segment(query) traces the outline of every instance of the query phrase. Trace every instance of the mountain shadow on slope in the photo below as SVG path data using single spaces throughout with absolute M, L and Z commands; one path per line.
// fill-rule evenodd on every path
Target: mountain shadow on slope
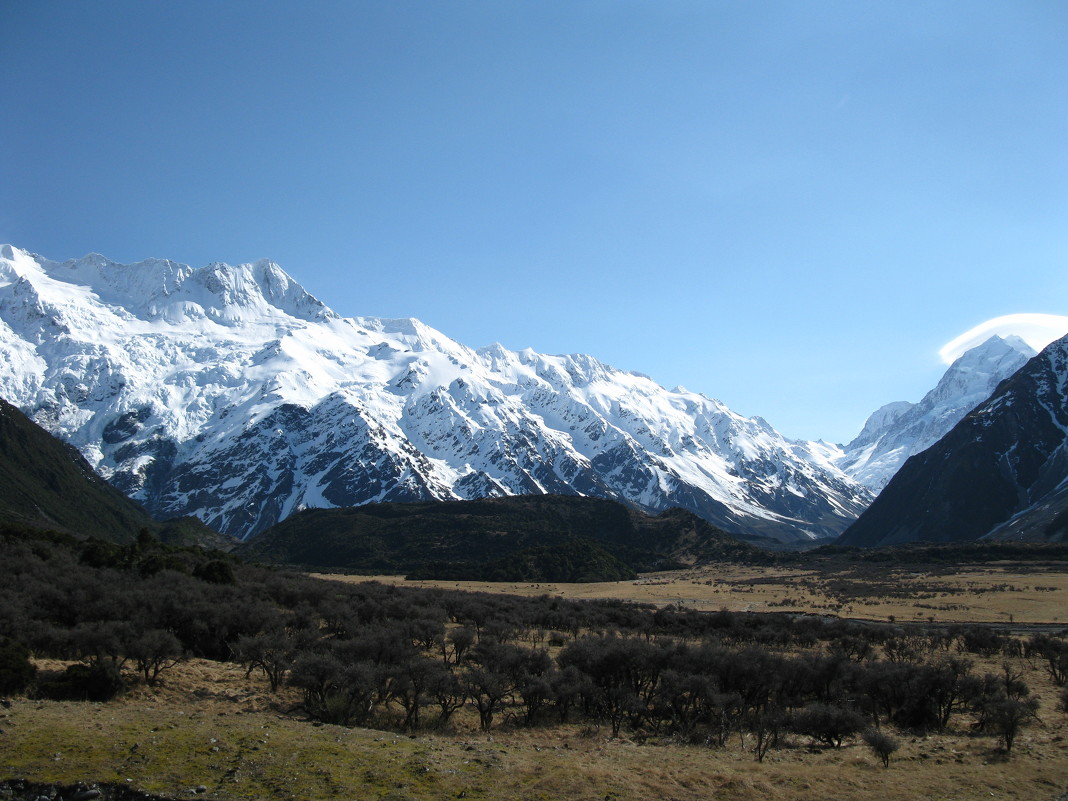
M 909 459 L 872 504 L 836 542 L 840 545 L 870 547 L 922 541 L 954 542 L 987 538 L 1056 541 L 1065 534 L 1060 516 L 1066 508 L 1065 483 L 1068 479 L 1068 403 L 1064 389 L 1068 366 L 1068 337 L 1053 343 L 1010 378 L 1002 382 L 989 399 L 977 407 L 931 448 Z
M 675 508 L 653 517 L 608 500 L 578 496 L 530 495 L 461 501 L 371 504 L 359 507 L 303 510 L 238 547 L 242 556 L 271 563 L 365 574 L 403 574 L 424 578 L 526 581 L 598 581 L 627 579 L 637 572 L 672 569 L 719 560 L 765 563 L 773 559 L 769 553 L 734 538 L 689 512 Z
M 32 528 L 56 530 L 83 538 L 92 537 L 123 543 L 132 542 L 143 528 L 171 545 L 200 544 L 224 549 L 233 547 L 233 541 L 215 532 L 194 518 L 180 518 L 162 523 L 156 521 L 138 504 L 101 478 L 75 448 L 60 441 L 38 426 L 17 408 L 0 398 L 0 522 Z

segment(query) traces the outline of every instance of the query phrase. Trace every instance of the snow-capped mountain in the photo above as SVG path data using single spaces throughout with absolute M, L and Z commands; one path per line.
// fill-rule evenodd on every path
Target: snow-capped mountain
M 1051 344 L 1006 381 L 932 446 L 908 461 L 864 514 L 839 540 L 839 544 L 869 547 L 918 541 L 954 541 L 984 538 L 1062 541 L 1068 531 L 1068 336 Z
M 588 356 L 550 356 L 495 346 L 475 351 L 412 319 L 340 318 L 268 260 L 234 267 L 217 263 L 198 269 L 160 259 L 120 265 L 96 255 L 59 264 L 5 245 L 0 252 L 0 394 L 56 435 L 76 445 L 99 471 L 161 518 L 192 514 L 225 533 L 249 537 L 301 508 L 357 505 L 373 501 L 475 498 L 525 493 L 585 494 L 620 500 L 649 513 L 679 505 L 730 531 L 790 542 L 837 535 L 871 501 L 871 493 L 832 464 L 833 448 L 786 440 L 761 418 L 743 418 L 715 400 L 679 389 L 669 392 L 645 376 L 616 370 Z
M 1021 338 L 993 336 L 985 342 L 961 355 L 947 370 L 938 384 L 917 403 L 897 402 L 885 405 L 871 415 L 858 436 L 842 449 L 842 453 L 831 459 L 847 474 L 877 493 L 884 487 L 909 457 L 926 449 L 942 438 L 969 412 L 992 394 L 1000 382 L 1016 373 L 1036 352 Z

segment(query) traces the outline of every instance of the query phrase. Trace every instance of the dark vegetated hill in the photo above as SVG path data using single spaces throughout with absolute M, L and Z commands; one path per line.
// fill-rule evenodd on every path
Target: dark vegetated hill
M 63 444 L 35 424 L 20 411 L 5 401 L 0 400 L 0 514 L 5 520 L 119 541 L 132 541 L 140 529 L 154 523 L 143 509 L 97 475 L 86 461 L 73 447 Z
M 1047 543 L 1016 541 L 984 541 L 945 543 L 920 542 L 888 547 L 864 548 L 854 546 L 826 545 L 801 554 L 785 554 L 783 561 L 790 564 L 809 564 L 814 565 L 828 561 L 843 562 L 885 563 L 891 565 L 924 565 L 941 564 L 960 565 L 1008 562 L 1040 565 L 1044 563 L 1068 561 L 1068 543 L 1055 542 Z
M 75 448 L 60 441 L 38 426 L 15 407 L 0 398 L 0 522 L 70 533 L 82 538 L 95 537 L 118 542 L 132 542 L 143 528 L 163 540 L 179 544 L 203 544 L 209 547 L 230 548 L 234 541 L 215 532 L 194 518 L 182 518 L 161 523 L 153 520 L 143 508 L 101 478 Z
M 617 580 L 639 572 L 678 568 L 702 562 L 722 560 L 763 563 L 773 558 L 766 552 L 735 539 L 689 512 L 677 508 L 653 517 L 608 500 L 573 496 L 535 495 L 462 501 L 372 504 L 355 508 L 303 510 L 239 547 L 243 556 L 273 563 L 361 573 L 404 573 L 426 578 L 541 581 Z

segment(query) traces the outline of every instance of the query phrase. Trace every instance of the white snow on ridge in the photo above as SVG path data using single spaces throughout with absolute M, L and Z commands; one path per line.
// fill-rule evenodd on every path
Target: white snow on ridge
M 1000 382 L 1014 373 L 1035 355 L 1035 351 L 1020 337 L 1009 335 L 1003 338 L 995 335 L 957 357 L 937 385 L 918 403 L 898 402 L 885 405 L 871 415 L 857 438 L 842 448 L 832 462 L 853 478 L 877 492 L 883 488 L 908 458 L 928 448 L 944 436 L 969 412 L 989 397 Z
M 552 356 L 494 346 L 475 351 L 412 319 L 340 318 L 268 260 L 234 267 L 218 264 L 196 269 L 160 259 L 122 266 L 97 255 L 58 264 L 6 246 L 0 253 L 0 343 L 10 357 L 0 369 L 0 392 L 50 430 L 78 446 L 102 472 L 161 517 L 192 513 L 233 534 L 252 534 L 301 507 L 534 492 L 568 492 L 617 498 L 652 512 L 680 504 L 731 530 L 768 534 L 784 540 L 834 535 L 868 503 L 870 494 L 837 467 L 826 446 L 788 441 L 760 418 L 742 418 L 718 401 L 684 390 L 667 391 L 643 375 L 616 370 L 584 355 Z

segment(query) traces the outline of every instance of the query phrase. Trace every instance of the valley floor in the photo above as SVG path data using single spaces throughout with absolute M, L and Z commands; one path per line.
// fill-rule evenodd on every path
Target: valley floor
M 399 576 L 321 576 L 342 581 L 374 580 L 402 585 L 537 596 L 545 594 L 576 599 L 612 598 L 664 605 L 675 604 L 704 611 L 798 612 L 878 621 L 956 623 L 982 622 L 1014 625 L 1063 624 L 1068 628 L 1068 562 L 1011 562 L 970 565 L 899 565 L 840 562 L 816 566 L 771 566 L 711 565 L 688 570 L 643 574 L 638 580 L 581 584 L 408 581 Z
M 174 798 L 249 799 L 492 799 L 496 801 L 698 801 L 869 799 L 873 801 L 996 799 L 1053 801 L 1068 793 L 1068 714 L 1059 709 L 1059 692 L 1040 664 L 1020 656 L 970 657 L 977 673 L 1000 673 L 1004 664 L 1019 672 L 1040 702 L 1039 718 L 1022 730 L 1010 755 L 1003 752 L 994 736 L 973 734 L 967 714 L 959 716 L 945 733 L 925 737 L 895 731 L 901 745 L 886 768 L 857 737 L 838 749 L 814 746 L 808 737 L 793 734 L 758 763 L 753 735 L 734 735 L 722 749 L 639 735 L 612 739 L 609 728 L 586 724 L 519 726 L 503 717 L 488 733 L 480 731 L 474 711 L 462 709 L 446 729 L 424 728 L 409 736 L 396 733 L 398 720 L 381 720 L 382 728 L 348 728 L 311 722 L 302 714 L 298 691 L 286 687 L 271 695 L 263 678 L 236 664 L 188 659 L 164 674 L 156 688 L 138 683 L 111 703 L 82 703 L 11 698 L 0 711 L 0 778 L 60 783 L 105 782 Z M 1059 630 L 1068 612 L 1068 565 L 998 564 L 959 568 L 853 564 L 835 570 L 792 567 L 761 568 L 728 566 L 645 576 L 627 583 L 578 585 L 406 582 L 415 585 L 577 598 L 619 598 L 692 608 L 832 614 L 859 619 L 951 623 L 988 622 Z M 37 661 L 41 673 L 58 672 L 66 663 Z M 345 582 L 366 581 L 367 577 L 331 577 Z M 405 583 L 398 577 L 378 577 L 379 582 Z

